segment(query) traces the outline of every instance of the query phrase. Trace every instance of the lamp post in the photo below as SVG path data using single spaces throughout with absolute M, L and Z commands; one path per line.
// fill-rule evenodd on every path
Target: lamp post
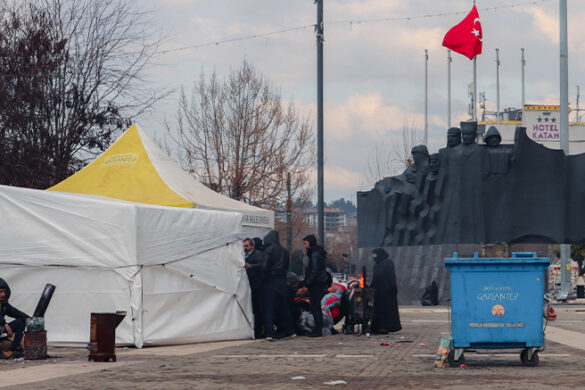
M 323 0 L 315 0 L 317 7 L 317 23 L 315 26 L 317 49 L 317 98 L 318 102 L 317 115 L 317 184 L 318 199 L 317 201 L 318 215 L 318 239 L 320 244 L 324 246 L 325 237 L 324 230 L 324 162 L 323 139 L 323 45 L 324 37 L 323 14 Z

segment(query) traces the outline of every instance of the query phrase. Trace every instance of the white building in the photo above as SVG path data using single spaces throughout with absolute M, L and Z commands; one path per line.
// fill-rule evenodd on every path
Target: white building
M 324 227 L 326 232 L 333 232 L 338 231 L 344 229 L 347 225 L 347 217 L 344 211 L 337 209 L 332 209 L 324 208 Z M 311 226 L 317 228 L 318 224 L 318 209 L 310 209 L 306 210 L 305 217 L 305 221 Z

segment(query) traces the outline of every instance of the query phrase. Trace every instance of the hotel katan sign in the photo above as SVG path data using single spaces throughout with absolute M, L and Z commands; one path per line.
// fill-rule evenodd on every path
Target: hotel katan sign
M 541 141 L 560 141 L 560 106 L 540 105 L 525 105 L 524 108 L 523 119 L 523 123 L 526 127 L 527 134 L 531 139 Z

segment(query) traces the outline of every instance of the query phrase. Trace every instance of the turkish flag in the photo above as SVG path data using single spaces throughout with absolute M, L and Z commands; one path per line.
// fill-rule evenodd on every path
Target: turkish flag
M 475 5 L 466 17 L 458 24 L 450 29 L 445 36 L 442 45 L 443 46 L 465 56 L 472 60 L 477 55 L 482 53 L 482 30 L 478 12 Z

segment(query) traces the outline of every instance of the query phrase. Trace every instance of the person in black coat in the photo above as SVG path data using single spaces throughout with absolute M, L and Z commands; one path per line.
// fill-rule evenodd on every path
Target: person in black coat
M 265 329 L 267 341 L 275 341 L 274 326 L 274 319 L 276 314 L 278 332 L 285 338 L 292 337 L 296 335 L 294 331 L 291 317 L 287 302 L 288 290 L 286 283 L 286 277 L 289 265 L 289 254 L 288 250 L 281 246 L 279 240 L 279 233 L 276 231 L 270 231 L 264 238 L 264 253 L 266 256 L 266 264 L 264 276 L 266 286 L 265 293 Z
M 385 250 L 379 248 L 372 250 L 372 256 L 375 262 L 372 281 L 370 286 L 375 288 L 374 299 L 374 309 L 372 325 L 372 333 L 379 334 L 386 334 L 390 332 L 398 332 L 401 328 L 398 306 L 397 295 L 397 284 L 394 264 Z
M 263 329 L 264 327 L 264 294 L 264 272 L 266 264 L 265 254 L 261 251 L 255 248 L 255 241 L 250 238 L 246 238 L 243 243 L 245 255 L 245 267 L 250 285 L 252 296 L 252 305 L 254 317 L 254 328 L 255 338 L 261 338 L 265 337 Z
M 314 319 L 315 325 L 313 332 L 310 337 L 322 337 L 323 317 L 321 309 L 321 301 L 325 293 L 327 287 L 326 254 L 324 248 L 317 244 L 317 239 L 313 234 L 306 236 L 303 240 L 307 255 L 309 259 L 306 270 L 305 283 L 308 289 L 310 299 L 311 311 Z
M 254 237 L 253 240 L 255 245 L 254 246 L 256 250 L 263 251 L 264 249 L 263 243 L 261 238 L 257 237 Z
M 23 336 L 26 325 L 26 320 L 29 316 L 10 305 L 8 301 L 11 295 L 10 287 L 4 279 L 0 278 L 0 339 L 11 337 L 13 336 L 11 350 L 7 353 L 0 352 L 0 359 L 17 358 L 22 357 L 21 341 Z M 6 322 L 5 315 L 15 319 L 9 323 Z

